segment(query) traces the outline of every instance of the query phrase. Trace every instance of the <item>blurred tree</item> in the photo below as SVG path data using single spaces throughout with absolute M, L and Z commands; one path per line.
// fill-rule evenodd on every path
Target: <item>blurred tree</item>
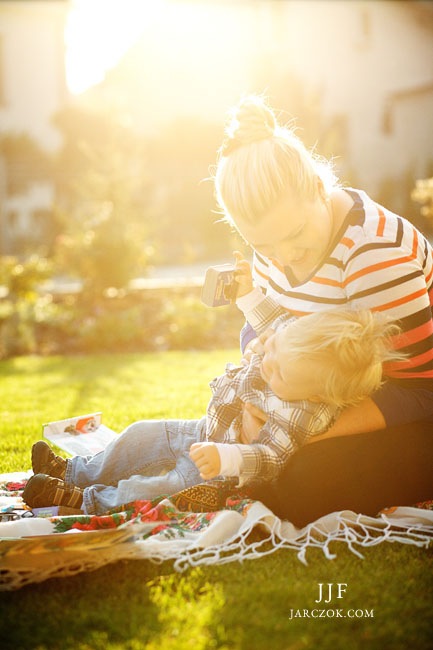
M 26 204 L 26 195 L 35 184 L 50 185 L 52 180 L 53 166 L 53 159 L 51 154 L 41 148 L 29 135 L 22 133 L 2 133 L 0 137 L 0 159 L 2 163 L 4 176 L 3 187 L 5 198 L 10 199 L 20 196 Z M 9 212 L 7 206 L 3 206 L 3 220 L 0 214 L 0 233 L 8 243 L 6 247 L 6 252 L 24 257 L 37 251 L 42 257 L 49 256 L 52 251 L 53 242 L 58 232 L 58 225 L 53 211 L 47 208 L 33 207 L 31 217 L 31 222 L 25 231 L 16 232 L 12 234 L 4 232 L 10 227 L 9 219 L 13 221 L 14 214 Z
M 158 189 L 158 226 L 155 235 L 158 241 L 159 263 L 189 263 L 218 258 L 227 254 L 227 227 L 214 223 L 221 217 L 213 211 L 216 209 L 210 167 L 216 159 L 216 153 L 222 139 L 222 126 L 206 122 L 194 117 L 183 116 L 176 119 L 166 126 L 152 142 L 150 150 L 154 179 Z
M 0 256 L 0 282 L 7 290 L 6 299 L 0 301 L 0 358 L 37 352 L 37 338 L 36 334 L 37 322 L 50 317 L 49 312 L 52 311 L 51 296 L 40 297 L 38 286 L 50 277 L 52 272 L 50 260 L 33 255 L 23 262 L 12 256 Z
M 420 210 L 421 214 L 429 223 L 431 228 L 433 223 L 433 177 L 429 178 L 416 180 L 415 186 L 411 195 L 412 200 L 416 202 L 422 206 Z
M 282 65 L 276 68 L 273 64 L 272 53 L 259 51 L 253 66 L 253 85 L 269 99 L 269 103 L 275 108 L 279 122 L 293 127 L 305 145 L 310 149 L 317 149 L 318 153 L 325 158 L 332 160 L 334 156 L 338 156 L 339 166 L 347 164 L 344 159 L 347 151 L 347 116 L 343 114 L 335 114 L 325 117 L 323 109 L 324 94 L 322 90 L 308 88 L 306 84 L 290 64 Z M 347 181 L 347 173 L 343 174 Z
M 124 288 L 135 275 L 144 272 L 149 252 L 148 235 L 150 224 L 150 185 L 145 147 L 139 138 L 112 116 L 105 113 L 94 113 L 69 107 L 55 116 L 55 123 L 63 135 L 64 143 L 57 157 L 55 170 L 57 211 L 63 227 L 63 235 L 57 240 L 57 260 L 64 270 L 77 276 L 83 281 L 84 296 L 93 300 L 111 288 Z
M 52 157 L 37 144 L 29 135 L 22 133 L 4 133 L 0 135 L 0 154 L 6 163 L 5 188 L 7 195 L 16 195 L 28 189 L 29 184 L 40 181 L 45 181 L 50 178 L 52 171 Z

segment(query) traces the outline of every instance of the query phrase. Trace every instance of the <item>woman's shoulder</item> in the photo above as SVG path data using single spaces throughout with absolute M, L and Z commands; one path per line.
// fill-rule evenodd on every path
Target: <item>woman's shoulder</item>
M 376 202 L 364 191 L 357 189 L 347 188 L 344 191 L 348 193 L 353 201 L 352 207 L 346 216 L 344 224 L 347 228 L 353 227 L 373 232 L 378 236 L 383 236 L 386 230 L 385 227 L 386 222 L 392 226 L 397 224 L 398 220 L 407 221 L 400 216 Z
M 382 247 L 398 249 L 409 247 L 412 251 L 415 241 L 422 241 L 424 247 L 430 248 L 430 244 L 411 222 L 375 201 L 365 191 L 348 188 L 344 190 L 349 193 L 353 200 L 353 205 L 346 217 L 342 230 L 340 241 L 345 243 L 349 251 L 367 245 L 374 245 L 377 250 Z

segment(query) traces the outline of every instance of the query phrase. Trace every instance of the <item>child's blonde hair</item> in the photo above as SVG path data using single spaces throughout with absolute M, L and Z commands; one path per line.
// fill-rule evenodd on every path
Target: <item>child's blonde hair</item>
M 398 325 L 381 314 L 365 310 L 336 309 L 331 311 L 324 311 L 308 315 L 286 325 L 279 340 L 279 351 L 282 366 L 294 359 L 302 358 L 307 364 L 309 360 L 318 362 L 323 368 L 323 376 L 324 384 L 323 393 L 318 396 L 320 400 L 340 407 L 356 404 L 379 388 L 383 382 L 383 363 L 393 361 L 400 361 L 406 356 L 393 348 L 393 342 L 400 331 Z
M 332 171 L 331 165 L 307 150 L 292 128 L 279 126 L 273 111 L 260 96 L 252 95 L 244 98 L 231 113 L 226 129 L 226 138 L 220 150 L 214 177 L 216 197 L 227 221 L 235 226 L 238 218 L 248 223 L 255 224 L 279 202 L 289 191 L 297 198 L 308 201 L 314 201 L 318 197 L 320 185 L 328 196 L 337 185 L 337 180 Z

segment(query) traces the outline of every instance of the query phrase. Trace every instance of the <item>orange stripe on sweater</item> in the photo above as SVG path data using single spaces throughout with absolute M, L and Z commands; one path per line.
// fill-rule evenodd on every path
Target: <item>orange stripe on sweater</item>
M 411 357 L 402 361 L 390 362 L 389 365 L 385 365 L 386 369 L 395 372 L 404 369 L 414 369 L 427 363 L 433 360 L 433 349 L 430 349 L 425 352 L 416 356 Z
M 424 364 L 427 363 L 433 359 L 433 349 L 430 348 L 430 349 L 423 353 L 419 355 L 412 357 L 406 361 L 408 361 L 408 366 L 411 367 L 417 365 L 419 366 Z
M 351 248 L 355 245 L 355 242 L 351 239 L 347 237 L 343 237 L 340 241 L 340 243 L 344 245 L 348 248 L 350 249 Z
M 408 372 L 410 373 L 404 372 L 390 372 L 386 374 L 387 377 L 394 378 L 409 378 L 428 379 L 433 378 L 433 370 L 423 372 Z
M 425 289 L 421 289 L 421 290 L 405 296 L 397 300 L 391 301 L 382 305 L 375 307 L 374 311 L 384 311 L 407 303 L 412 301 L 421 296 L 425 295 Z
M 416 343 L 425 339 L 430 336 L 433 332 L 433 324 L 431 320 L 417 327 L 407 331 L 392 338 L 392 344 L 395 349 L 400 349 L 409 345 Z
M 272 263 L 280 272 L 285 273 L 285 269 L 284 266 L 279 263 L 276 259 L 272 258 L 270 258 L 270 259 Z
M 378 225 L 376 233 L 377 236 L 381 237 L 383 236 L 386 220 L 385 216 L 382 210 L 379 210 L 379 214 L 380 216 Z
M 322 277 L 318 276 L 314 276 L 311 280 L 311 282 L 318 284 L 336 287 L 342 288 L 342 284 L 340 281 Z
M 261 277 L 267 281 L 269 280 L 269 275 L 264 274 L 263 272 L 258 269 L 256 265 L 254 265 L 254 269 L 257 274 L 261 276 Z
M 401 258 L 389 260 L 375 264 L 373 264 L 358 271 L 346 278 L 343 286 L 345 286 L 350 282 L 363 276 L 373 272 L 401 264 L 403 264 L 413 260 L 416 256 L 416 253 L 418 244 L 418 240 L 416 231 L 414 231 L 414 241 L 411 254 L 407 256 Z

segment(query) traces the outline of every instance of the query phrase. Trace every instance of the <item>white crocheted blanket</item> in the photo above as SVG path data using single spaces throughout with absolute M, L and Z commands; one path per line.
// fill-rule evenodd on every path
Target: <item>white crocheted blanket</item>
M 53 577 L 63 577 L 95 569 L 105 564 L 122 559 L 146 559 L 157 562 L 173 560 L 175 569 L 179 572 L 196 565 L 219 564 L 256 558 L 272 553 L 282 548 L 295 550 L 300 561 L 306 563 L 309 548 L 320 548 L 328 559 L 335 557 L 335 544 L 330 551 L 331 542 L 341 542 L 357 555 L 362 557 L 361 550 L 387 541 L 426 547 L 433 541 L 433 511 L 429 502 L 424 508 L 398 507 L 383 511 L 375 518 L 348 511 L 331 513 L 301 529 L 294 527 L 290 522 L 281 520 L 260 502 L 247 499 L 228 498 L 224 509 L 215 512 L 201 513 L 179 511 L 169 499 L 163 499 L 155 505 L 148 501 L 137 501 L 128 505 L 121 511 L 104 516 L 26 517 L 0 522 L 0 590 L 10 590 Z M 28 478 L 28 474 L 18 472 L 0 486 L 0 510 L 13 514 L 13 510 L 23 506 L 20 494 L 22 480 Z

